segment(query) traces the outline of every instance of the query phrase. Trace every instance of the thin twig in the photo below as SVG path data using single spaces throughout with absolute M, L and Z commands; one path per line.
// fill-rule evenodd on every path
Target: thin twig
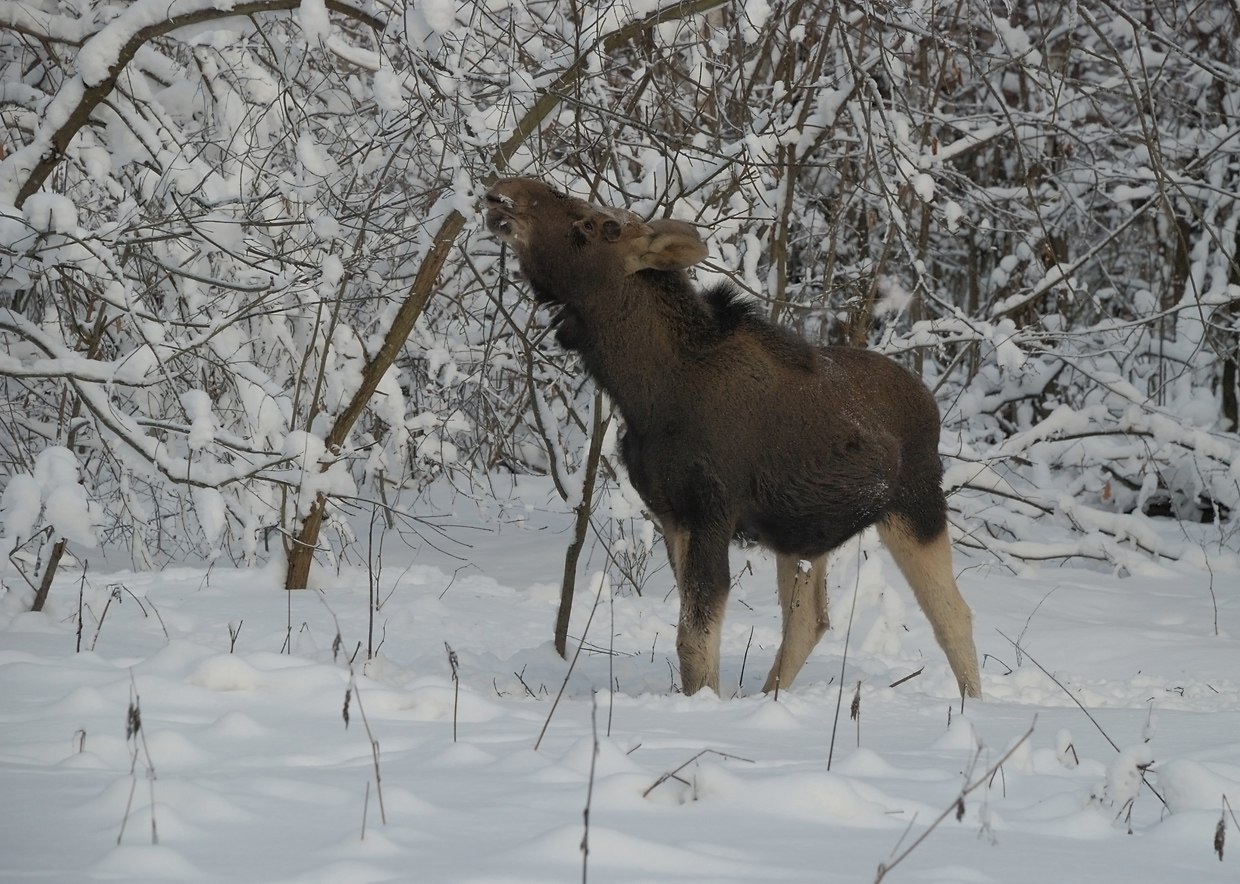
M 374 643 L 374 623 L 379 604 L 379 582 L 382 569 L 382 552 L 383 538 L 387 532 L 381 532 L 377 557 L 376 556 L 374 536 L 376 523 L 379 513 L 378 506 L 373 506 L 369 525 L 367 559 L 368 595 L 367 660 L 374 659 L 376 651 Z
M 898 679 L 890 684 L 888 688 L 894 688 L 923 674 L 925 668 L 923 665 L 922 667 Z
M 608 668 L 609 703 L 606 734 L 609 739 L 611 736 L 614 711 L 614 702 L 617 689 L 614 672 L 615 650 L 614 646 L 615 632 L 614 593 L 609 593 L 609 610 L 610 616 L 609 639 Z
M 343 714 L 345 724 L 347 729 L 349 721 L 348 709 L 351 695 L 356 701 L 359 713 L 371 748 L 377 799 L 382 823 L 386 826 L 386 815 L 382 789 L 380 767 L 380 750 L 379 743 L 374 737 L 365 713 L 358 684 L 355 676 L 351 671 L 349 686 L 346 692 Z
M 996 630 L 1003 638 L 1013 645 L 1016 650 L 1025 657 L 1062 690 L 1078 707 L 1117 753 L 1122 751 L 1104 730 L 1096 719 L 1072 692 L 1058 679 L 1029 654 L 1026 649 L 1020 647 L 1017 642 L 1013 640 L 1000 630 Z M 1141 777 L 1143 782 L 1166 808 L 1168 803 L 1159 792 L 1149 781 L 1144 770 L 1140 770 Z
M 454 689 L 453 722 L 453 742 L 457 743 L 457 729 L 459 702 L 459 660 L 456 653 L 447 642 L 444 642 L 445 647 L 451 672 Z
M 850 707 L 850 718 L 856 722 L 856 742 L 857 748 L 860 748 L 861 742 L 861 689 L 862 682 L 858 680 L 856 686 L 854 695 Z
M 86 581 L 86 569 L 84 567 L 79 586 L 75 652 L 80 653 L 82 649 L 83 621 L 84 593 L 84 588 Z
M 146 758 L 146 772 L 150 793 L 149 805 L 151 828 L 151 844 L 158 844 L 158 836 L 155 809 L 154 783 L 157 778 L 153 762 L 145 736 L 139 696 L 134 675 L 131 670 L 130 702 L 127 709 L 126 732 L 127 742 L 132 740 L 131 753 L 131 786 L 117 840 L 117 846 L 121 844 L 130 813 L 137 785 L 136 768 L 140 752 Z
M 586 637 L 600 601 L 604 586 L 609 582 L 605 574 L 600 573 L 598 579 L 598 587 L 595 599 L 580 639 L 578 646 L 568 667 L 560 688 L 534 745 L 534 750 L 538 751 L 553 716 L 564 693 L 577 661 L 585 644 Z
M 712 749 L 702 749 L 676 768 L 663 774 L 641 794 L 644 799 L 660 785 L 670 779 L 675 778 L 679 779 L 678 775 L 682 770 L 702 757 L 709 754 L 717 755 L 722 758 L 750 763 L 755 763 L 750 759 Z
M 1017 642 L 1022 641 L 1031 624 L 1033 618 L 1042 606 L 1054 592 L 1061 588 L 1062 583 L 1054 587 L 1045 594 L 1037 603 L 1030 612 L 1020 632 L 1017 637 Z M 1021 660 L 1021 648 L 1016 646 L 1016 663 L 1019 667 Z
M 841 666 L 841 675 L 837 695 L 837 702 L 829 747 L 827 763 L 827 770 L 830 771 L 833 758 L 833 753 L 842 705 L 842 697 L 844 685 L 850 636 L 854 620 L 857 599 L 860 589 L 860 572 L 862 564 L 861 545 L 861 535 L 857 534 L 857 548 L 856 573 L 854 591 L 845 637 Z
M 754 626 L 751 627 L 743 655 L 738 682 L 738 694 L 743 687 L 743 682 L 747 661 L 748 654 L 750 650 L 754 633 Z M 777 692 L 778 690 L 778 682 L 777 684 Z
M 978 788 L 991 780 L 995 773 L 1031 736 L 1036 727 L 1036 716 L 1024 734 L 1005 752 L 1001 758 L 984 773 L 971 783 L 967 782 L 955 800 L 951 802 L 929 826 L 926 830 L 888 863 L 880 863 L 874 884 L 879 884 L 888 873 L 908 857 L 951 814 L 962 815 L 964 798 Z
M 597 692 L 592 692 L 591 697 L 592 751 L 588 777 L 586 802 L 583 812 L 583 836 L 580 846 L 582 854 L 582 884 L 586 884 L 588 871 L 589 839 L 589 827 L 592 796 L 597 759 L 600 753 L 597 725 Z
M 112 601 L 116 600 L 119 604 L 121 599 L 119 585 L 115 584 L 108 588 L 110 589 L 108 597 L 103 610 L 99 618 L 96 629 L 96 633 L 92 641 L 90 649 L 93 653 L 95 649 L 104 623 Z
M 1240 832 L 1240 824 L 1226 794 L 1222 798 L 1222 810 L 1214 834 L 1214 849 L 1220 862 L 1223 861 L 1224 855 L 1226 824 L 1226 819 L 1229 814 L 1234 825 Z

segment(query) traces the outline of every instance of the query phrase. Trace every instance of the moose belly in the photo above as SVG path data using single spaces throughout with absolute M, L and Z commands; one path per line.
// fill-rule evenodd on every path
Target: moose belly
M 737 522 L 736 539 L 743 541 L 756 542 L 779 553 L 812 558 L 821 555 L 838 547 L 851 537 L 878 521 L 883 516 L 883 507 L 876 502 L 868 501 L 859 506 L 857 501 L 833 501 L 827 500 L 814 507 L 763 510 L 744 514 Z

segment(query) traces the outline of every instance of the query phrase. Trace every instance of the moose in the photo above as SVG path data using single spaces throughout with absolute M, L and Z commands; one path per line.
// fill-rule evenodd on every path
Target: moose
M 962 696 L 981 697 L 971 613 L 954 580 L 938 449 L 940 423 L 937 403 L 922 381 L 891 358 L 858 347 L 816 346 L 769 322 L 729 284 L 699 291 L 685 271 L 705 258 L 708 250 L 693 224 L 669 219 L 646 220 L 625 209 L 594 205 L 531 178 L 506 178 L 495 183 L 485 195 L 485 226 L 512 250 L 537 302 L 558 306 L 556 338 L 579 355 L 588 374 L 612 398 L 625 423 L 620 453 L 630 480 L 661 529 L 681 601 L 676 642 L 683 690 L 689 695 L 706 686 L 719 693 L 721 625 L 730 585 L 729 546 L 734 539 L 753 540 L 774 552 L 784 633 L 763 691 L 789 687 L 827 628 L 826 569 L 828 553 L 872 524 L 903 573 L 950 664 Z

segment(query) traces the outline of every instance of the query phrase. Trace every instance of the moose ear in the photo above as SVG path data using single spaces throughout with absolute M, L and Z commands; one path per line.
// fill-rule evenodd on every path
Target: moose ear
M 665 271 L 682 270 L 701 262 L 707 255 L 707 249 L 694 226 L 685 222 L 669 219 L 657 219 L 647 223 L 648 232 L 634 242 L 635 249 L 626 263 L 629 274 L 645 269 L 652 269 Z

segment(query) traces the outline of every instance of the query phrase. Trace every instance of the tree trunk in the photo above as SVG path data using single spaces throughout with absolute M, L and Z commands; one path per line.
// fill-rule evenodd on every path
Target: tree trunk
M 436 234 L 430 250 L 419 268 L 408 295 L 395 315 L 381 346 L 364 368 L 361 382 L 348 405 L 337 417 L 325 439 L 328 457 L 339 454 L 352 428 L 363 412 L 367 403 L 388 369 L 394 362 L 430 297 L 450 250 L 464 226 L 465 218 L 454 209 L 445 219 Z M 285 589 L 305 589 L 327 504 L 327 498 L 321 494 L 316 497 L 309 513 L 294 537 L 285 544 L 287 563 Z M 326 470 L 332 464 L 323 462 L 320 470 Z
M 286 539 L 284 544 L 287 566 L 285 586 L 287 590 L 306 588 L 314 557 L 315 550 L 327 503 L 326 497 L 321 494 L 316 497 L 309 513 L 296 534 Z

